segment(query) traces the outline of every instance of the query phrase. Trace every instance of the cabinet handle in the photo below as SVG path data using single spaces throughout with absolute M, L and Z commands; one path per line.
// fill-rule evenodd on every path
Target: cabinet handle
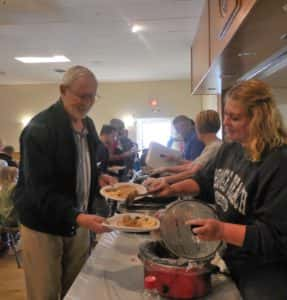
M 224 38 L 232 24 L 235 18 L 240 10 L 242 2 L 242 0 L 236 0 L 236 2 L 235 7 L 225 23 L 220 33 L 219 34 L 219 39 L 221 40 Z M 226 14 L 227 8 L 227 4 L 229 0 L 220 0 L 218 1 L 220 14 L 223 18 Z

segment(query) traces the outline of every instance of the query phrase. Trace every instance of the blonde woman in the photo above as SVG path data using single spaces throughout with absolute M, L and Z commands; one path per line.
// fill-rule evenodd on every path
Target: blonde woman
M 227 92 L 224 113 L 224 126 L 226 134 L 231 142 L 221 147 L 215 160 L 192 177 L 194 178 L 171 185 L 167 185 L 159 191 L 154 186 L 153 191 L 163 195 L 170 195 L 184 192 L 198 194 L 202 200 L 215 203 L 220 220 L 208 219 L 198 219 L 190 220 L 189 224 L 200 226 L 192 230 L 203 240 L 223 240 L 228 244 L 224 256 L 225 260 L 244 300 L 283 300 L 287 299 L 287 182 L 287 134 L 269 87 L 264 82 L 257 80 L 250 80 L 238 84 Z

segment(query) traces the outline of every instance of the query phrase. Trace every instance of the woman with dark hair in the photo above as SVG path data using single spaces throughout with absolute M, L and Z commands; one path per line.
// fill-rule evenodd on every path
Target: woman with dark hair
M 232 277 L 236 283 L 244 300 L 287 300 L 287 200 L 287 146 L 287 134 L 270 89 L 264 82 L 257 80 L 249 80 L 238 84 L 228 91 L 225 98 L 224 119 L 224 126 L 226 134 L 230 142 L 222 146 L 214 160 L 190 179 L 171 185 L 166 185 L 159 190 L 155 186 L 151 187 L 151 191 L 164 195 L 172 195 L 185 192 L 196 194 L 204 201 L 215 203 L 220 220 L 210 219 L 193 219 L 187 223 L 200 226 L 193 230 L 201 240 L 221 240 L 227 243 L 227 248 L 223 257 L 229 268 Z

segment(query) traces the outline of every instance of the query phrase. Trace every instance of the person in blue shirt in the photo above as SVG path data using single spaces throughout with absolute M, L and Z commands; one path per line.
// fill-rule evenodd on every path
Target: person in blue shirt
M 173 125 L 177 133 L 182 136 L 182 137 L 184 141 L 184 145 L 183 158 L 186 160 L 195 160 L 201 153 L 204 147 L 204 144 L 198 138 L 196 134 L 194 121 L 190 118 L 184 115 L 180 115 L 176 117 L 175 117 L 173 121 Z

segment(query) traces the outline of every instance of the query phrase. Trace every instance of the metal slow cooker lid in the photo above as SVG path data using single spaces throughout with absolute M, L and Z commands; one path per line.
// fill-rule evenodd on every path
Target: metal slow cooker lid
M 177 256 L 196 261 L 208 260 L 212 258 L 221 245 L 222 241 L 202 241 L 198 239 L 191 229 L 191 225 L 185 225 L 185 221 L 196 218 L 213 218 L 218 219 L 214 209 L 203 202 L 192 200 L 178 200 L 167 207 L 165 212 L 161 218 L 160 230 L 161 236 L 168 250 Z

